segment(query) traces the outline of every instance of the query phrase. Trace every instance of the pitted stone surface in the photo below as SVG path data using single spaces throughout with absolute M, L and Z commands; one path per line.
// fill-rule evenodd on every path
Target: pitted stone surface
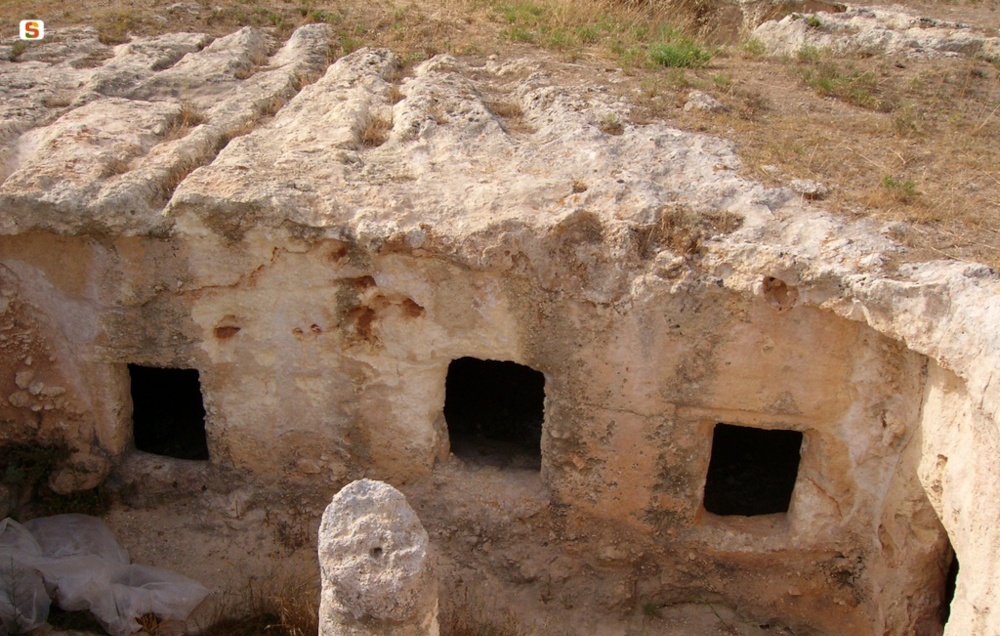
M 402 493 L 384 482 L 363 479 L 350 484 L 335 495 L 324 513 L 319 532 L 319 556 L 323 585 L 320 610 L 321 636 L 332 636 L 344 634 L 396 634 L 429 635 L 436 632 L 437 585 L 429 552 L 428 535 Z

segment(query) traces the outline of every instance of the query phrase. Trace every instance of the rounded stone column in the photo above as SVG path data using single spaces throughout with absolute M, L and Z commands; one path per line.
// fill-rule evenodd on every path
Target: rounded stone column
M 437 584 L 428 550 L 428 535 L 402 493 L 386 483 L 365 479 L 350 483 L 334 496 L 324 512 L 319 532 L 319 554 L 322 582 L 322 590 L 319 619 L 321 636 L 437 636 L 439 632 L 437 618 L 438 607 Z

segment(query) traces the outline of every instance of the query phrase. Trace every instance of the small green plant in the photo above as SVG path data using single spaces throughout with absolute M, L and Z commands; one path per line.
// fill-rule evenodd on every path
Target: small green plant
M 621 135 L 624 131 L 623 125 L 617 115 L 614 113 L 608 112 L 602 119 L 599 126 L 600 130 L 608 134 L 615 135 Z
M 611 53 L 617 57 L 619 65 L 625 68 L 633 68 L 645 65 L 647 61 L 648 53 L 644 49 L 636 47 L 628 47 L 619 42 L 613 42 L 610 46 Z
M 511 4 L 503 5 L 498 8 L 498 12 L 503 19 L 510 24 L 535 27 L 544 22 L 546 11 L 544 7 L 535 3 L 526 1 L 522 1 Z
M 584 26 L 578 27 L 574 30 L 576 38 L 582 43 L 589 44 L 596 42 L 600 38 L 601 30 L 599 26 L 595 25 Z
M 651 45 L 649 49 L 650 58 L 656 64 L 670 68 L 693 68 L 705 66 L 711 59 L 711 54 L 706 50 L 698 46 L 694 41 L 685 38 L 681 38 L 673 42 L 663 42 Z
M 821 52 L 816 46 L 806 45 L 799 49 L 796 55 L 798 62 L 805 64 L 814 64 L 819 62 L 821 58 Z
M 740 50 L 746 57 L 753 58 L 760 58 L 767 54 L 767 47 L 765 43 L 759 39 L 755 38 L 751 38 L 741 43 Z
M 501 32 L 504 36 L 513 41 L 518 42 L 532 43 L 535 41 L 535 37 L 534 33 L 523 27 L 514 25 Z
M 28 42 L 23 40 L 18 40 L 12 45 L 12 49 L 11 60 L 15 60 L 19 57 L 26 51 L 28 46 Z
M 820 19 L 815 15 L 810 15 L 805 18 L 805 22 L 807 26 L 812 29 L 821 29 L 823 25 Z
M 364 46 L 364 41 L 347 36 L 341 36 L 340 41 L 340 47 L 343 55 L 347 55 L 355 51 Z
M 277 13 L 273 12 L 267 12 L 265 17 L 268 22 L 273 26 L 279 28 L 283 28 L 285 25 L 285 20 L 283 16 Z
M 919 124 L 924 120 L 924 114 L 912 104 L 907 104 L 898 109 L 896 115 L 893 119 L 893 129 L 896 134 L 901 137 L 907 137 L 916 135 L 921 132 L 921 127 Z
M 882 179 L 882 185 L 892 196 L 896 200 L 902 203 L 908 203 L 913 201 L 919 194 L 916 187 L 916 183 L 912 179 L 898 180 L 891 176 L 887 175 Z
M 824 61 L 802 69 L 800 74 L 803 81 L 819 95 L 834 97 L 865 109 L 887 111 L 892 109 L 892 104 L 880 96 L 880 88 L 878 78 L 874 72 L 843 69 L 833 61 Z
M 713 74 L 711 77 L 712 82 L 718 87 L 724 89 L 728 89 L 732 88 L 733 84 L 733 80 L 731 76 L 723 73 Z
M 895 109 L 892 100 L 886 97 L 878 75 L 873 70 L 857 70 L 851 62 L 843 65 L 837 61 L 828 49 L 820 49 L 810 46 L 804 46 L 798 52 L 796 56 L 799 65 L 798 72 L 802 81 L 819 95 L 832 97 L 866 109 L 886 112 Z
M 681 90 L 695 87 L 695 83 L 692 82 L 684 68 L 672 68 L 667 70 L 667 74 L 665 80 L 667 85 L 677 90 Z
M 561 50 L 569 49 L 578 45 L 578 40 L 573 32 L 560 27 L 546 27 L 541 27 L 540 31 L 543 36 L 543 42 L 545 46 L 552 49 Z

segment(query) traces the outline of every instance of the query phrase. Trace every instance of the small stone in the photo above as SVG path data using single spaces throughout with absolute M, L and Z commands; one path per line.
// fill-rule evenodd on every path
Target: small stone
M 20 389 L 28 389 L 32 380 L 34 377 L 34 371 L 29 369 L 18 371 L 15 375 L 15 384 Z
M 229 494 L 226 501 L 225 510 L 226 515 L 234 519 L 240 519 L 245 515 L 250 505 L 251 499 L 251 491 L 245 488 L 241 488 Z
M 687 112 L 694 110 L 717 113 L 729 110 L 723 103 L 711 96 L 700 91 L 691 91 L 683 108 Z
M 66 389 L 64 387 L 56 386 L 45 385 L 40 392 L 42 396 L 49 397 L 57 397 L 66 393 Z
M 811 201 L 824 199 L 829 193 L 829 188 L 822 184 L 812 180 L 800 179 L 796 179 L 789 184 L 793 191 L 799 194 L 807 200 Z
M 19 408 L 26 408 L 31 406 L 33 402 L 31 395 L 26 391 L 23 390 L 12 393 L 8 398 L 8 402 L 13 406 Z
M 296 463 L 296 469 L 297 471 L 306 475 L 317 475 L 321 473 L 323 469 L 322 463 L 319 460 L 311 458 L 300 458 Z
M 417 249 L 423 247 L 426 241 L 426 232 L 421 229 L 411 229 L 406 234 L 406 243 L 413 249 Z
M 49 486 L 56 494 L 66 495 L 73 492 L 91 490 L 102 483 L 110 470 L 110 461 L 100 456 L 85 454 L 79 454 L 72 457 L 69 465 L 53 473 L 48 480 Z
M 167 12 L 172 13 L 188 13 L 192 15 L 198 15 L 201 9 L 200 4 L 194 2 L 190 3 L 176 3 L 167 8 Z
M 883 254 L 875 252 L 864 257 L 860 260 L 860 264 L 865 268 L 876 269 L 883 267 L 887 261 Z

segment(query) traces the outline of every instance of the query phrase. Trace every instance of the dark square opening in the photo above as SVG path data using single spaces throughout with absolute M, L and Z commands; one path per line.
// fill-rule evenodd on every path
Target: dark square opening
M 507 361 L 483 360 L 464 356 L 449 363 L 446 381 L 446 395 L 444 413 L 448 428 L 452 453 L 465 460 L 508 468 L 524 468 L 541 469 L 541 435 L 544 416 L 544 374 L 527 366 Z
M 159 368 L 128 364 L 131 386 L 133 435 L 136 448 L 141 451 L 180 459 L 205 460 L 209 459 L 205 428 L 205 414 L 198 371 L 193 369 Z
M 803 436 L 801 432 L 786 430 L 768 430 L 718 423 L 714 429 L 711 457 L 705 486 L 704 507 L 708 512 L 718 515 L 752 516 L 787 512 L 796 480 Z

